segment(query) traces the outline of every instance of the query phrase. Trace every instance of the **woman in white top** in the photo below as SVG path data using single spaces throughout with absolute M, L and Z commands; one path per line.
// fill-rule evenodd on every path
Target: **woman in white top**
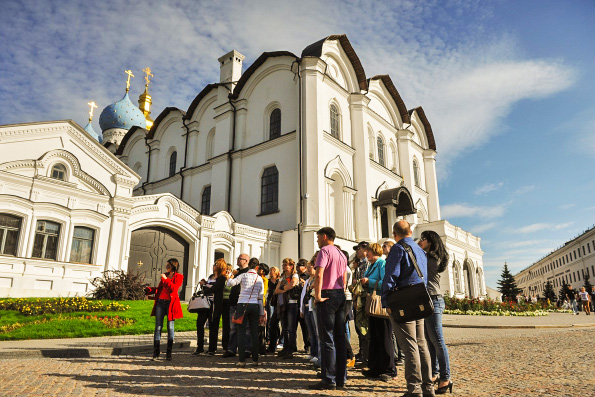
M 583 310 L 585 311 L 586 315 L 590 315 L 590 304 L 589 306 L 590 296 L 588 292 L 586 292 L 586 287 L 582 287 L 580 290 L 579 294 L 581 298 Z
M 246 329 L 248 323 L 250 326 L 250 331 L 252 350 L 251 354 L 254 367 L 258 365 L 259 344 L 258 337 L 258 328 L 260 317 L 264 315 L 263 299 L 264 289 L 263 280 L 257 273 L 257 262 L 250 261 L 249 267 L 249 271 L 227 281 L 227 286 L 232 287 L 236 285 L 241 284 L 240 294 L 238 300 L 238 304 L 234 318 L 244 317 L 242 323 L 238 325 L 238 339 L 239 367 L 245 367 L 246 349 Z

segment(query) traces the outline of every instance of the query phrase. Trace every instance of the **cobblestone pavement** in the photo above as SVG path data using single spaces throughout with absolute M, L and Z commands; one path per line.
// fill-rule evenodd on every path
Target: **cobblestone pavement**
M 306 390 L 305 385 L 318 381 L 314 371 L 301 354 L 290 362 L 267 356 L 262 359 L 264 366 L 257 368 L 237 368 L 235 358 L 224 359 L 220 356 L 210 357 L 195 357 L 190 354 L 191 349 L 175 350 L 173 362 L 148 360 L 148 352 L 126 356 L 89 358 L 13 358 L 0 360 L 1 395 L 8 396 L 99 395 L 203 396 L 300 395 L 306 394 L 327 395 L 359 395 L 369 396 L 400 395 L 405 391 L 402 366 L 395 381 L 386 383 L 368 380 L 362 377 L 358 370 L 349 370 L 348 390 L 322 393 Z M 590 396 L 595 394 L 595 382 L 592 369 L 592 355 L 595 350 L 595 328 L 519 329 L 489 329 L 445 328 L 445 334 L 451 357 L 452 378 L 454 382 L 454 394 L 461 396 Z

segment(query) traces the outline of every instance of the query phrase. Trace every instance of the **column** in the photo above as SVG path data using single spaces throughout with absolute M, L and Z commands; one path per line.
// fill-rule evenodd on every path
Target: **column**
M 440 220 L 440 214 L 439 201 L 436 172 L 435 161 L 436 151 L 427 148 L 423 153 L 425 184 L 428 195 L 428 214 L 429 222 Z

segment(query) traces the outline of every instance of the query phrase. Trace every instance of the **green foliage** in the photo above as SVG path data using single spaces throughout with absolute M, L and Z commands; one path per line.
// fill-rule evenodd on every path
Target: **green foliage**
M 569 291 L 566 284 L 565 284 L 560 288 L 559 293 L 559 302 L 562 303 L 566 299 L 566 295 L 567 295 Z
M 64 313 L 79 312 L 122 311 L 127 310 L 128 307 L 116 302 L 111 302 L 106 305 L 101 301 L 93 301 L 83 297 L 77 297 L 73 298 L 48 298 L 26 299 L 8 299 L 0 300 L 0 310 L 15 310 L 27 316 L 36 315 Z
M 547 301 L 549 299 L 550 302 L 553 303 L 556 301 L 556 294 L 552 285 L 551 281 L 547 281 L 547 282 L 544 287 L 543 295 L 545 300 Z
M 96 288 L 90 293 L 93 298 L 98 299 L 129 300 L 142 300 L 147 299 L 144 290 L 145 286 L 144 281 L 145 277 L 133 272 L 125 272 L 121 270 L 108 270 L 103 272 L 101 277 L 96 277 L 89 282 Z
M 523 300 L 518 304 L 516 300 L 512 301 L 498 302 L 488 298 L 484 299 L 473 298 L 471 299 L 467 298 L 461 299 L 448 297 L 444 296 L 446 310 L 468 312 L 470 311 L 477 312 L 530 312 L 546 310 L 550 308 L 545 301 L 538 301 L 535 303 L 527 303 Z
M 585 273 L 583 278 L 584 280 L 583 288 L 584 286 L 586 290 L 586 292 L 590 292 L 592 288 L 592 285 L 589 280 L 590 278 L 588 274 L 586 273 Z
M 6 309 L 0 311 L 0 328 L 19 323 L 18 327 L 8 332 L 0 333 L 0 340 L 44 339 L 90 337 L 100 336 L 149 334 L 153 333 L 155 325 L 155 317 L 150 316 L 154 302 L 148 300 L 115 302 L 120 306 L 129 308 L 122 312 L 118 312 L 120 322 L 128 321 L 129 325 L 124 325 L 118 328 L 110 328 L 106 321 L 93 321 L 87 317 L 108 318 L 107 322 L 115 322 L 114 312 L 106 310 L 111 301 L 102 301 L 104 311 L 93 312 L 86 310 L 72 313 L 35 315 L 26 315 L 16 310 Z M 182 304 L 184 317 L 175 321 L 175 331 L 196 331 L 196 314 L 191 314 L 186 311 L 186 305 Z M 2 301 L 6 305 L 18 299 L 6 299 Z M 33 302 L 38 299 L 20 299 L 18 300 Z
M 498 282 L 499 287 L 498 288 L 499 292 L 503 294 L 503 300 L 507 300 L 516 301 L 517 294 L 521 294 L 522 290 L 518 288 L 514 276 L 510 272 L 505 262 L 503 270 L 501 274 L 501 278 Z

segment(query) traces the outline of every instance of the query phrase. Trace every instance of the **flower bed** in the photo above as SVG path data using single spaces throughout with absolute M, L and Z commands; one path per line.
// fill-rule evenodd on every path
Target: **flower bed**
M 111 302 L 106 305 L 101 301 L 90 300 L 84 297 L 77 297 L 73 298 L 56 298 L 34 299 L 8 299 L 0 300 L 0 310 L 15 310 L 27 316 L 34 315 L 55 314 L 59 313 L 82 312 L 124 311 L 130 308 L 128 305 L 125 306 L 117 302 Z
M 445 308 L 444 314 L 466 315 L 470 315 L 503 316 L 547 316 L 548 312 L 543 310 L 527 311 L 520 312 L 518 311 L 513 311 L 505 310 L 507 311 L 497 310 L 493 311 L 479 310 L 467 310 L 465 311 L 457 309 L 451 310 Z
M 527 303 L 523 301 L 519 302 L 513 301 L 498 302 L 488 298 L 485 299 L 469 298 L 460 299 L 456 298 L 444 297 L 445 303 L 445 314 L 464 314 L 485 315 L 517 315 L 521 316 L 526 315 L 530 316 L 543 315 L 547 315 L 547 311 L 553 307 L 542 301 Z M 544 314 L 511 314 L 513 313 L 546 313 Z M 499 313 L 511 313 L 509 314 L 497 314 Z

